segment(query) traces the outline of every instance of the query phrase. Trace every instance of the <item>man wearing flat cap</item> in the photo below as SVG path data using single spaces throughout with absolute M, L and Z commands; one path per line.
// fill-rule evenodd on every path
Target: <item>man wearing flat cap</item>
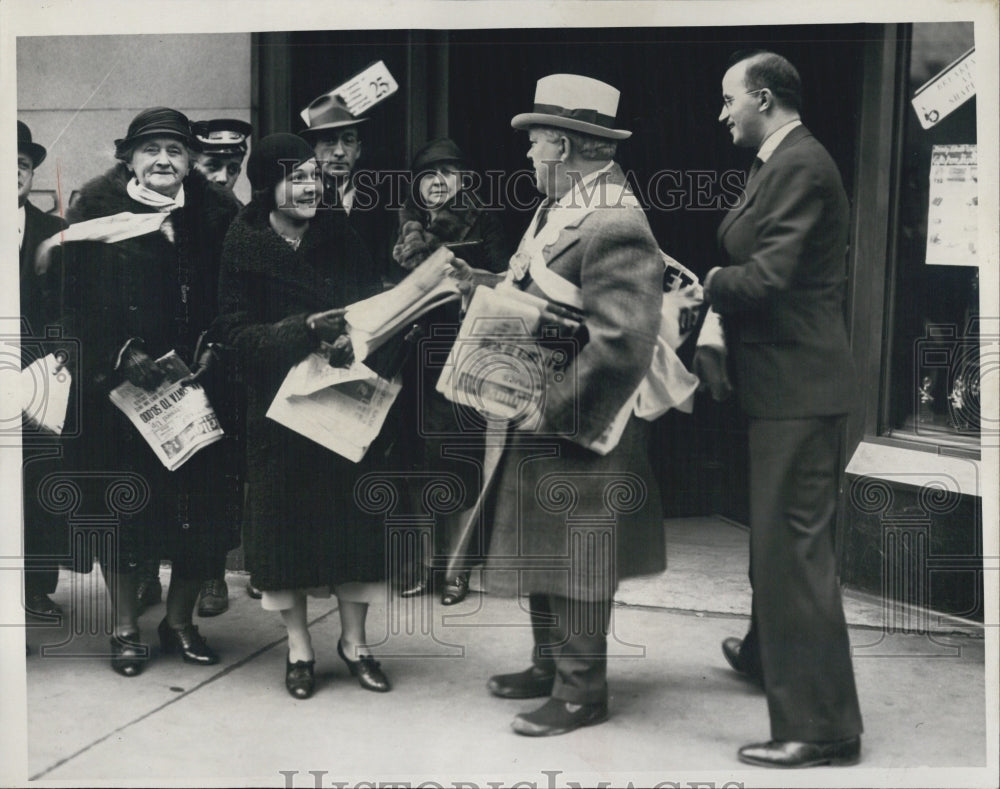
M 527 131 L 537 188 L 544 196 L 497 290 L 520 290 L 583 316 L 586 338 L 560 380 L 547 379 L 539 417 L 508 430 L 484 521 L 491 526 L 485 581 L 491 593 L 528 594 L 534 645 L 529 669 L 491 677 L 487 686 L 493 695 L 508 699 L 548 698 L 540 708 L 515 716 L 513 731 L 526 736 L 557 735 L 604 721 L 608 717 L 607 646 L 612 600 L 620 578 L 663 571 L 665 556 L 659 492 L 647 458 L 648 423 L 633 415 L 634 395 L 650 368 L 660 322 L 664 264 L 646 218 L 614 157 L 617 143 L 632 133 L 614 127 L 620 91 L 598 80 L 571 74 L 554 74 L 537 82 L 534 111 L 513 117 L 512 127 Z M 595 449 L 619 414 L 627 420 L 617 446 Z
M 42 279 L 35 273 L 34 264 L 36 250 L 43 241 L 67 226 L 61 217 L 44 213 L 28 200 L 33 184 L 34 170 L 46 159 L 47 151 L 43 146 L 33 141 L 31 130 L 25 123 L 18 121 L 18 214 L 20 281 L 20 309 L 22 320 L 22 367 L 32 363 L 39 345 L 31 340 L 44 337 L 46 326 L 52 324 L 57 316 L 51 314 Z M 24 499 L 25 593 L 25 608 L 31 614 L 56 615 L 61 612 L 59 607 L 49 596 L 56 588 L 59 573 L 56 567 L 32 567 L 32 557 L 53 556 L 65 553 L 67 546 L 64 528 L 60 545 L 60 524 L 39 505 L 38 487 L 44 475 L 52 470 L 51 451 L 40 451 L 36 457 L 25 447 L 23 484 Z
M 361 126 L 370 119 L 354 116 L 339 96 L 324 94 L 305 108 L 309 125 L 298 134 L 312 145 L 323 173 L 323 215 L 346 222 L 359 236 L 373 259 L 376 273 L 385 279 L 389 271 L 389 247 L 396 228 L 389 223 L 383 206 L 378 203 L 379 197 L 375 189 L 358 190 L 356 183 L 356 168 L 362 153 L 362 137 Z
M 212 119 L 212 120 L 192 122 L 192 131 L 197 149 L 194 165 L 210 182 L 215 183 L 232 192 L 242 169 L 244 160 L 248 149 L 247 142 L 252 133 L 251 124 L 235 119 Z

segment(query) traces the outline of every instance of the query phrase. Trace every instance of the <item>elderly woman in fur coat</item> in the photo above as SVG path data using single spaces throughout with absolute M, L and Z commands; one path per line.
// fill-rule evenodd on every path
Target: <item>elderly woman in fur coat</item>
M 219 659 L 191 623 L 200 586 L 226 551 L 238 544 L 239 482 L 236 478 L 236 454 L 228 440 L 203 449 L 174 473 L 166 470 L 124 415 L 108 399 L 109 390 L 126 381 L 151 392 L 165 377 L 156 360 L 172 350 L 195 369 L 222 419 L 220 377 L 214 351 L 200 341 L 216 315 L 219 264 L 223 239 L 239 203 L 192 168 L 192 137 L 187 117 L 175 110 L 158 106 L 139 113 L 116 145 L 118 165 L 85 185 L 69 213 L 74 240 L 55 250 L 66 336 L 79 339 L 81 353 L 69 363 L 80 388 L 82 434 L 69 442 L 68 454 L 84 497 L 79 512 L 105 513 L 107 522 L 116 524 L 113 542 L 98 551 L 115 611 L 116 624 L 111 643 L 111 667 L 125 677 L 140 674 L 150 651 L 139 639 L 135 585 L 137 565 L 146 560 L 171 559 L 172 571 L 165 615 L 158 630 L 163 652 L 179 651 L 186 662 L 210 666 Z M 78 570 L 88 571 L 94 562 L 89 546 L 101 542 L 92 537 L 75 541 L 74 558 Z M 117 215 L 112 232 L 101 218 Z
M 423 335 L 422 350 L 409 356 L 404 372 L 403 411 L 411 416 L 406 422 L 412 431 L 405 441 L 409 464 L 421 473 L 411 478 L 422 487 L 448 481 L 458 481 L 460 505 L 448 514 L 438 513 L 432 539 L 436 562 L 426 555 L 417 560 L 413 583 L 402 590 L 402 596 L 409 597 L 429 592 L 435 579 L 430 564 L 443 564 L 455 549 L 455 533 L 464 513 L 474 504 L 479 490 L 482 447 L 477 440 L 483 426 L 477 415 L 444 399 L 434 388 L 441 371 L 433 360 L 446 358 L 451 339 L 460 324 L 460 305 L 452 302 L 436 309 L 420 320 L 418 332 Z M 443 137 L 428 143 L 413 157 L 411 191 L 400 214 L 400 230 L 392 256 L 404 270 L 414 269 L 443 244 L 448 246 L 472 267 L 497 273 L 507 270 L 510 253 L 499 219 L 468 186 L 470 171 L 465 157 L 454 141 Z M 445 606 L 462 602 L 469 592 L 469 572 L 467 568 L 444 578 L 440 600 Z M 411 490 L 413 501 L 425 501 L 421 490 Z M 456 558 L 453 568 L 467 564 L 469 559 Z
M 312 353 L 322 353 L 334 367 L 351 363 L 351 347 L 346 333 L 343 307 L 378 292 L 382 286 L 362 243 L 352 228 L 328 214 L 317 214 L 322 192 L 322 176 L 311 146 L 295 134 L 273 134 L 261 140 L 250 154 L 247 170 L 254 191 L 252 202 L 241 211 L 226 237 L 220 286 L 221 314 L 215 329 L 233 347 L 242 365 L 247 388 L 248 510 L 244 528 L 244 547 L 252 585 L 262 591 L 262 607 L 279 612 L 288 632 L 285 688 L 296 699 L 310 698 L 315 688 L 315 656 L 307 620 L 307 595 L 329 596 L 331 588 L 338 598 L 342 632 L 336 650 L 363 688 L 378 692 L 390 691 L 390 684 L 366 645 L 365 625 L 369 604 L 385 597 L 385 529 L 379 516 L 359 509 L 355 496 L 356 483 L 377 465 L 377 446 L 357 465 L 266 417 L 266 413 L 288 371 Z

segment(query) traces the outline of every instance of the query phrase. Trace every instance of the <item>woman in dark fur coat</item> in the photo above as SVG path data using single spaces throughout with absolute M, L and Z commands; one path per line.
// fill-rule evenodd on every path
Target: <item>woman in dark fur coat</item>
M 131 122 L 126 137 L 116 141 L 117 166 L 84 186 L 69 215 L 73 240 L 59 248 L 62 311 L 66 336 L 80 339 L 81 354 L 69 361 L 81 396 L 81 435 L 68 441 L 68 462 L 76 471 L 84 499 L 77 512 L 104 513 L 115 527 L 113 547 L 104 546 L 98 551 L 115 611 L 116 625 L 111 642 L 112 668 L 127 677 L 140 673 L 150 652 L 139 640 L 135 594 L 136 565 L 144 560 L 169 558 L 173 565 L 165 615 L 158 630 L 163 651 L 179 651 L 186 662 L 210 666 L 219 659 L 191 623 L 200 585 L 211 573 L 212 564 L 238 543 L 238 482 L 235 478 L 237 455 L 226 440 L 201 450 L 174 473 L 167 470 L 124 415 L 108 400 L 109 391 L 124 381 L 152 391 L 165 376 L 154 360 L 172 350 L 197 371 L 218 411 L 220 391 L 209 386 L 222 377 L 204 374 L 220 368 L 211 349 L 195 355 L 200 339 L 216 315 L 219 262 L 224 235 L 239 206 L 234 199 L 191 168 L 191 138 L 189 120 L 179 111 L 160 107 L 143 111 Z M 93 564 L 92 537 L 73 540 L 76 568 L 87 572 Z M 113 234 L 98 220 L 117 214 Z
M 356 481 L 376 467 L 374 446 L 358 465 L 265 417 L 267 411 L 289 370 L 315 351 L 325 354 L 332 365 L 348 365 L 352 358 L 342 308 L 382 289 L 369 257 L 358 237 L 346 224 L 315 213 L 322 194 L 321 174 L 309 144 L 294 134 L 275 134 L 262 139 L 250 154 L 247 170 L 254 191 L 252 202 L 240 213 L 226 237 L 220 286 L 220 317 L 215 331 L 234 348 L 243 366 L 248 406 L 247 421 L 249 501 L 243 544 L 252 585 L 262 591 L 262 607 L 280 612 L 288 632 L 286 688 L 294 698 L 307 698 L 313 693 L 315 657 L 307 624 L 306 594 L 329 596 L 331 587 L 338 597 L 342 627 L 337 651 L 364 688 L 384 693 L 390 685 L 366 646 L 365 623 L 369 603 L 385 597 L 385 540 L 382 519 L 357 507 L 354 492 Z
M 435 564 L 443 564 L 455 548 L 453 537 L 465 511 L 474 505 L 480 487 L 481 445 L 480 419 L 469 410 L 451 403 L 434 389 L 441 371 L 431 360 L 448 356 L 447 337 L 455 334 L 460 322 L 460 304 L 448 303 L 430 313 L 419 322 L 420 330 L 426 338 L 423 351 L 410 354 L 404 371 L 403 410 L 412 416 L 408 423 L 412 431 L 406 442 L 410 464 L 422 473 L 413 479 L 427 484 L 448 479 L 461 485 L 461 505 L 456 512 L 437 515 L 433 538 Z M 500 221 L 467 186 L 469 168 L 459 147 L 447 137 L 428 142 L 413 158 L 411 191 L 400 215 L 398 240 L 393 250 L 393 257 L 404 270 L 414 269 L 441 245 L 454 245 L 454 253 L 474 267 L 497 273 L 507 270 L 510 254 Z M 464 600 L 470 590 L 468 569 L 445 577 L 441 590 L 441 603 L 451 606 Z M 433 585 L 430 557 L 422 557 L 414 582 L 400 593 L 405 597 L 427 593 Z M 413 501 L 423 501 L 422 491 L 412 490 Z M 455 566 L 467 563 L 460 559 Z

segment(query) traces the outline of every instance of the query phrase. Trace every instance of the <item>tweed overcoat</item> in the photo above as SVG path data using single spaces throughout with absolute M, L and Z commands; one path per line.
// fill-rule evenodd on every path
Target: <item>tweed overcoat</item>
M 566 372 L 562 384 L 546 388 L 540 434 L 510 430 L 485 518 L 490 531 L 487 582 L 491 592 L 546 593 L 586 600 L 611 599 L 620 578 L 657 572 L 666 568 L 660 494 L 648 457 L 648 423 L 631 416 L 618 446 L 604 456 L 584 447 L 599 436 L 635 391 L 650 365 L 660 321 L 664 264 L 641 207 L 619 205 L 616 199 L 601 203 L 602 189 L 594 188 L 595 209 L 561 231 L 554 243 L 542 250 L 546 266 L 581 289 L 587 339 Z M 609 187 L 626 184 L 618 164 L 602 175 Z M 537 296 L 546 296 L 532 280 L 523 289 Z M 544 432 L 573 438 L 544 437 Z
M 319 348 L 319 341 L 308 329 L 305 321 L 308 314 L 346 305 L 379 292 L 380 284 L 362 242 L 346 224 L 320 215 L 313 219 L 298 249 L 293 250 L 269 225 L 268 211 L 257 199 L 241 211 L 226 237 L 220 283 L 220 316 L 212 333 L 236 349 L 247 388 L 247 438 L 248 510 L 244 525 L 244 548 L 253 586 L 266 591 L 321 586 L 352 581 L 371 581 L 386 578 L 383 518 L 362 510 L 355 504 L 355 484 L 367 473 L 377 471 L 380 449 L 376 444 L 357 465 L 264 416 L 289 369 Z
M 119 558 L 127 560 L 217 555 L 238 544 L 239 487 L 236 451 L 228 439 L 204 449 L 175 472 L 167 471 L 125 416 L 108 400 L 108 393 L 124 379 L 114 368 L 118 352 L 129 339 L 140 338 L 147 353 L 155 359 L 173 350 L 190 366 L 199 336 L 208 329 L 216 314 L 218 272 L 223 238 L 239 207 L 234 198 L 193 170 L 184 178 L 185 206 L 170 213 L 173 241 L 159 231 L 112 243 L 80 241 L 63 244 L 60 266 L 54 276 L 60 280 L 61 308 L 66 335 L 82 343 L 75 370 L 81 398 L 81 435 L 68 443 L 68 462 L 79 472 L 123 476 L 123 484 L 133 490 L 120 500 L 128 504 L 116 513 L 123 528 L 118 531 Z M 85 185 L 68 214 L 70 224 L 123 212 L 146 213 L 155 210 L 132 199 L 125 188 L 131 175 L 122 163 Z M 224 394 L 218 379 L 205 385 L 214 404 Z M 80 556 L 77 569 L 88 570 L 88 556 Z M 101 498 L 104 489 L 90 491 Z

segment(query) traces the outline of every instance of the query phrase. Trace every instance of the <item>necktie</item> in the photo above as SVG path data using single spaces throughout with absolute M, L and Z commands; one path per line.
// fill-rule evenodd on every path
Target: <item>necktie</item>
M 756 175 L 762 166 L 763 162 L 759 157 L 755 157 L 755 158 L 749 171 L 747 180 L 748 185 L 750 181 Z
M 538 212 L 534 235 L 537 236 L 547 222 L 548 213 L 555 204 L 555 200 L 552 198 L 546 198 L 541 205 Z

